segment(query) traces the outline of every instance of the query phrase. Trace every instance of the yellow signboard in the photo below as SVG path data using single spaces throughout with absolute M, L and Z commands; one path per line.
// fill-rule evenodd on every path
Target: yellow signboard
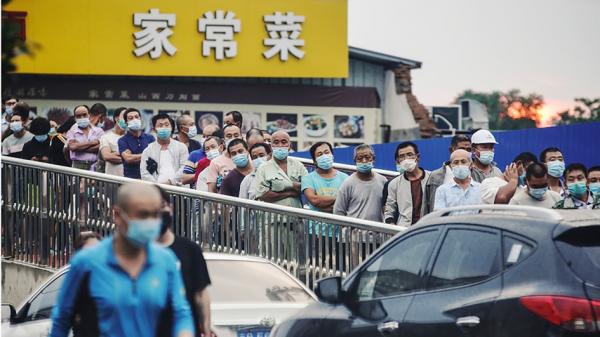
M 35 56 L 21 55 L 16 60 L 19 73 L 117 75 L 239 77 L 348 77 L 347 18 L 347 0 L 100 0 L 13 0 L 3 10 L 26 12 L 25 30 L 27 42 L 40 47 L 34 49 Z

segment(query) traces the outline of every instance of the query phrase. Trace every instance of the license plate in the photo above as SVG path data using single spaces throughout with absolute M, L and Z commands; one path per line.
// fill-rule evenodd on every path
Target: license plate
M 270 330 L 264 329 L 252 329 L 248 330 L 239 330 L 237 333 L 237 337 L 269 337 L 270 335 Z

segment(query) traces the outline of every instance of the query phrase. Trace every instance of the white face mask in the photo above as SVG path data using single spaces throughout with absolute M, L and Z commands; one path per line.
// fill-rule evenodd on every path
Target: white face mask
M 414 170 L 417 164 L 416 160 L 414 159 L 404 159 L 400 164 L 400 165 L 404 170 L 406 172 L 410 172 Z

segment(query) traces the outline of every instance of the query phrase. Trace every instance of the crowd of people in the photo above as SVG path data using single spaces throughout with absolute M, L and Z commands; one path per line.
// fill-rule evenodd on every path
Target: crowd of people
M 580 163 L 565 164 L 566 159 L 560 149 L 551 146 L 538 155 L 528 152 L 519 153 L 503 172 L 494 161 L 494 153 L 502 148 L 490 131 L 480 130 L 470 135 L 456 135 L 451 140 L 448 160 L 438 169 L 430 171 L 419 166 L 422 154 L 415 143 L 405 142 L 398 145 L 394 155 L 399 176 L 390 180 L 374 171 L 375 151 L 366 143 L 354 148 L 355 172 L 348 174 L 334 168 L 333 146 L 328 142 L 318 141 L 309 148 L 315 169 L 310 174 L 302 163 L 289 155 L 292 150 L 290 137 L 283 129 L 270 134 L 264 130 L 252 129 L 242 135 L 242 114 L 237 111 L 226 112 L 223 126 L 210 124 L 199 133 L 191 116 L 183 114 L 174 119 L 168 114 L 160 113 L 151 117 L 151 133 L 146 132 L 140 111 L 134 108 L 116 108 L 109 122 L 106 107 L 99 102 L 91 106 L 79 105 L 73 108 L 73 116 L 61 124 L 40 116 L 29 122 L 29 110 L 26 104 L 13 98 L 4 101 L 5 109 L 3 119 L 2 154 L 158 183 L 182 186 L 210 192 L 293 207 L 304 207 L 315 211 L 332 213 L 360 219 L 410 226 L 430 212 L 452 207 L 486 204 L 508 204 L 555 208 L 600 208 L 600 165 L 589 168 Z M 108 124 L 115 125 L 106 131 Z

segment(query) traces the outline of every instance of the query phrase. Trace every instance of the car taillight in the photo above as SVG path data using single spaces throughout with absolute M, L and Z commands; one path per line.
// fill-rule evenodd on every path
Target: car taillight
M 594 309 L 596 322 L 596 327 L 599 332 L 600 330 L 600 301 L 591 301 L 592 307 Z
M 597 331 L 596 324 L 592 310 L 593 305 L 595 309 L 597 318 L 599 313 L 599 303 L 596 301 L 592 301 L 582 298 L 559 296 L 527 296 L 520 299 L 521 304 L 534 313 L 553 324 L 572 331 L 587 332 L 593 332 Z

